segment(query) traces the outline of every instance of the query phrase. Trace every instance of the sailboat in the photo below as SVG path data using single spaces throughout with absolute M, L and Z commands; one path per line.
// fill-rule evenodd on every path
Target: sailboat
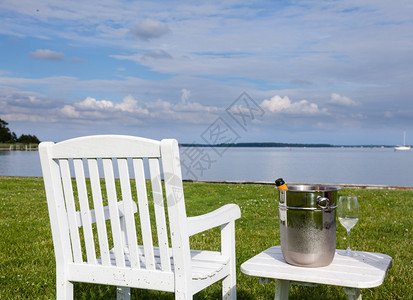
M 410 150 L 411 148 L 410 146 L 406 146 L 406 133 L 404 130 L 404 139 L 403 146 L 398 146 L 394 147 L 394 150 L 403 151 Z

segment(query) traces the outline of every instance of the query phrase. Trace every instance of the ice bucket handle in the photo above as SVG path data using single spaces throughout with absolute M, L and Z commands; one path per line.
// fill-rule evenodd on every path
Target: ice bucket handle
M 325 197 L 318 196 L 316 200 L 316 204 L 325 211 L 331 212 L 333 208 L 335 208 L 338 206 L 332 206 L 329 198 Z

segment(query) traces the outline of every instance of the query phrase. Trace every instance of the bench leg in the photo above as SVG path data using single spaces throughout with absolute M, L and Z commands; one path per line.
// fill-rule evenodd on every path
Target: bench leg
M 273 299 L 278 300 L 287 300 L 289 295 L 290 281 L 286 280 L 277 280 L 276 285 L 275 298 Z
M 128 287 L 117 287 L 117 300 L 130 300 L 130 288 Z
M 355 288 L 349 288 L 345 287 L 344 290 L 347 295 L 349 300 L 362 300 L 362 296 L 360 290 L 361 289 Z

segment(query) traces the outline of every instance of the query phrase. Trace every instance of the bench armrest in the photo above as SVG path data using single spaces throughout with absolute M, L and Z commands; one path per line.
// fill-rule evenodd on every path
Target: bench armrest
M 201 215 L 193 217 L 187 217 L 188 232 L 189 236 L 190 236 L 218 226 L 224 225 L 241 217 L 241 214 L 239 206 L 235 204 L 227 204 L 211 212 Z

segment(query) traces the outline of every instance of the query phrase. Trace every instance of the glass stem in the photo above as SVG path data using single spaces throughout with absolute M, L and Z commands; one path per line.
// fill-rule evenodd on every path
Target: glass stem
M 350 245 L 350 230 L 347 230 L 347 247 L 346 252 L 351 252 Z

